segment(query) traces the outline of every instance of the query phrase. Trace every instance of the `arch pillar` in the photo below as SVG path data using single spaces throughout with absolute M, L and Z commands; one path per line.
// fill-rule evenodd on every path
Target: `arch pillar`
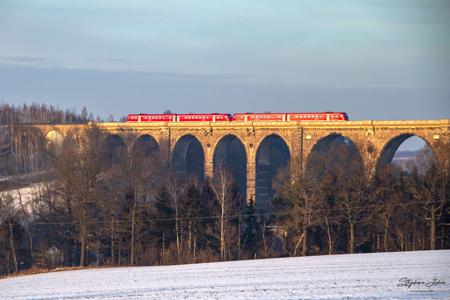
M 205 164 L 204 168 L 205 178 L 212 179 L 213 173 L 213 165 L 214 167 L 213 160 L 209 157 L 207 158 L 205 158 Z
M 204 136 L 201 140 L 202 146 L 204 150 L 205 159 L 204 170 L 204 175 L 205 179 L 212 179 L 214 168 L 214 160 L 213 162 L 215 147 L 212 146 L 210 133 L 209 135 L 205 133 L 205 138 Z
M 299 179 L 302 173 L 303 157 L 302 155 L 303 151 L 303 142 L 302 144 L 303 136 L 303 128 L 293 128 L 292 131 L 291 137 L 287 145 L 290 149 L 290 159 L 289 163 L 290 165 L 290 169 L 291 179 L 295 181 Z
M 431 145 L 433 152 L 437 159 L 440 163 L 443 168 L 448 170 L 450 166 L 450 133 L 448 132 L 437 136 L 435 136 L 434 141 Z
M 366 180 L 372 180 L 374 173 L 373 171 L 376 167 L 377 152 L 377 148 L 375 144 L 370 137 L 364 137 L 352 135 L 352 141 L 358 152 L 362 160 L 364 175 Z
M 255 204 L 256 202 L 256 146 L 254 140 L 254 136 L 253 132 L 247 136 L 247 141 L 244 146 L 246 147 L 247 154 L 246 171 L 246 198 L 247 206 L 252 200 Z
M 251 201 L 255 202 L 256 198 L 256 155 L 253 155 L 247 159 L 247 181 L 246 186 L 247 204 L 251 203 L 249 202 Z

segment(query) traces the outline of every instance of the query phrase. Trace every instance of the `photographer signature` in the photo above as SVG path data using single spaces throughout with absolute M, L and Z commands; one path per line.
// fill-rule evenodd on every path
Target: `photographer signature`
M 408 289 L 412 287 L 416 287 L 423 286 L 429 288 L 435 287 L 441 285 L 445 285 L 445 282 L 441 280 L 434 278 L 430 281 L 426 281 L 408 278 L 409 277 L 404 277 L 399 279 L 399 283 L 396 285 L 399 287 L 407 287 Z

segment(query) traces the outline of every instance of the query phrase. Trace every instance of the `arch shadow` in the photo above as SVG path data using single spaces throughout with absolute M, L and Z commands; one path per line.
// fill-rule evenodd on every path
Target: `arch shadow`
M 132 151 L 131 149 L 133 160 L 153 159 L 157 159 L 159 155 L 160 149 L 159 145 L 157 141 L 153 136 L 145 134 L 138 137 L 134 142 L 132 146 Z
M 304 176 L 307 182 L 313 183 L 318 181 L 327 174 L 337 175 L 338 174 L 349 175 L 353 172 L 357 172 L 362 176 L 364 176 L 364 162 L 357 146 L 350 138 L 337 133 L 332 133 L 317 141 L 308 155 L 304 171 Z
M 176 143 L 172 152 L 171 162 L 172 164 L 172 169 L 178 177 L 186 179 L 190 176 L 195 176 L 198 180 L 203 181 L 204 179 L 204 175 L 205 157 L 203 148 L 200 142 L 195 136 L 188 134 L 180 138 Z
M 291 154 L 288 146 L 283 138 L 275 134 L 264 137 L 259 146 L 256 153 L 256 205 L 262 209 L 270 209 L 271 205 L 270 200 L 274 193 L 272 185 L 274 179 L 280 169 L 289 167 L 289 162 L 291 158 Z
M 106 136 L 103 143 L 103 155 L 106 163 L 108 167 L 112 166 L 119 163 L 122 160 L 126 158 L 127 151 L 127 147 L 125 141 L 120 135 L 116 134 L 111 134 Z
M 231 134 L 223 136 L 216 145 L 214 150 L 213 161 L 213 166 L 214 170 L 221 165 L 230 171 L 237 186 L 239 192 L 242 196 L 242 199 L 245 200 L 246 198 L 247 169 L 247 156 L 244 144 L 242 142 L 237 136 Z

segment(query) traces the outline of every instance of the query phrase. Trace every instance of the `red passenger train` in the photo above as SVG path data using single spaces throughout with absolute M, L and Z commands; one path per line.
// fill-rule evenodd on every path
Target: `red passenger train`
M 216 113 L 208 114 L 129 114 L 127 118 L 127 122 L 243 122 L 274 121 L 334 121 L 349 121 L 347 113 L 343 112 L 313 112 L 311 113 L 238 113 L 233 115 Z

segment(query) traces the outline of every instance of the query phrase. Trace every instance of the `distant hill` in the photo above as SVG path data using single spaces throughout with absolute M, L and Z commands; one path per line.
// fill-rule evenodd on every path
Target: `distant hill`
M 398 151 L 395 153 L 394 160 L 396 159 L 415 158 L 417 158 L 416 157 L 420 151 L 421 150 L 406 150 L 402 151 Z
M 426 171 L 422 168 L 425 166 L 418 164 L 417 159 L 418 156 L 421 150 L 406 150 L 404 151 L 400 151 L 396 152 L 394 157 L 392 161 L 392 164 L 399 166 L 403 171 L 410 172 L 415 165 L 419 168 L 419 172 L 424 172 Z

